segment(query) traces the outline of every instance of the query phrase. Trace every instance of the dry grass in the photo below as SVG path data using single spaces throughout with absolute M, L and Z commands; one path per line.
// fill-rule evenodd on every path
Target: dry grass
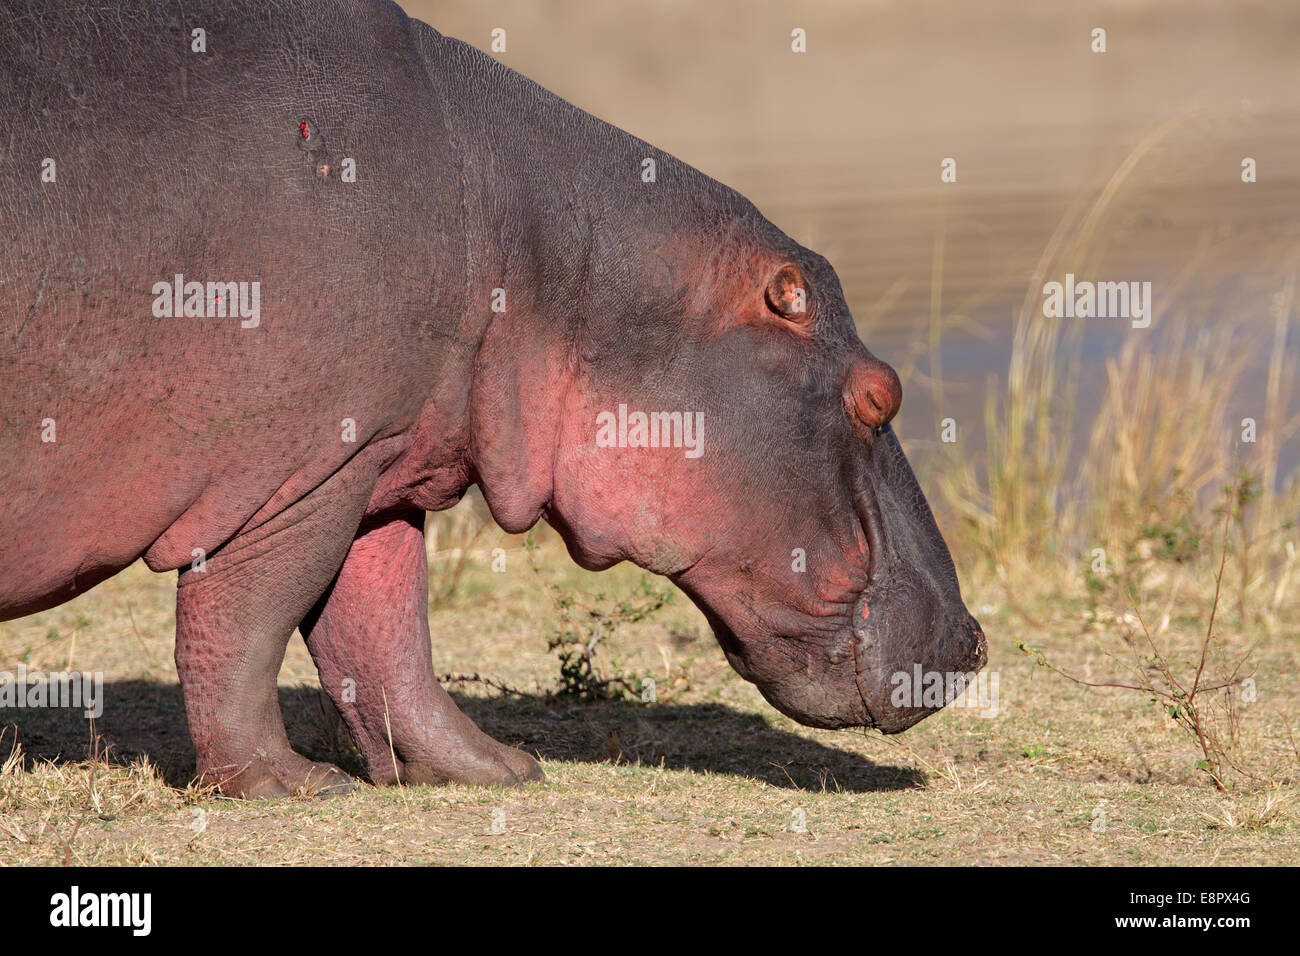
M 0 627 L 0 652 L 11 661 L 30 645 L 30 660 L 65 658 L 67 623 L 82 621 L 75 664 L 107 671 L 107 708 L 97 727 L 101 756 L 93 761 L 87 723 L 70 712 L 20 712 L 0 751 L 0 864 L 501 863 L 1222 863 L 1300 862 L 1300 823 L 1294 811 L 1296 759 L 1288 683 L 1300 664 L 1294 639 L 1228 634 L 1231 644 L 1254 642 L 1260 696 L 1242 715 L 1237 747 L 1272 784 L 1245 784 L 1218 796 L 1195 769 L 1196 755 L 1157 708 L 1133 696 L 1078 687 L 1051 677 L 1014 651 L 1015 639 L 1052 648 L 1055 660 L 1082 674 L 1103 675 L 1113 662 L 1103 651 L 1108 623 L 1125 611 L 1032 585 L 1016 592 L 1035 624 L 1009 605 L 997 577 L 971 580 L 967 596 L 993 638 L 990 667 L 1000 676 L 999 713 L 988 719 L 972 709 L 943 712 L 898 738 L 803 729 L 776 713 L 728 668 L 697 611 L 681 600 L 621 631 L 604 664 L 623 676 L 655 678 L 658 702 L 618 701 L 581 704 L 547 696 L 558 680 L 558 662 L 545 649 L 544 624 L 553 608 L 518 542 L 490 529 L 469 550 L 459 591 L 431 613 L 439 669 L 483 674 L 523 692 L 510 696 L 473 682 L 458 685 L 462 705 L 489 733 L 540 755 L 549 778 L 543 786 L 510 792 L 454 788 L 365 789 L 353 798 L 262 804 L 233 802 L 186 788 L 192 768 L 178 687 L 154 666 L 171 642 L 167 583 L 138 565 L 70 605 Z M 309 657 L 295 639 L 281 677 L 282 704 L 295 746 L 358 771 L 352 749 L 321 705 Z M 557 583 L 578 593 L 636 594 L 641 575 L 623 566 L 597 578 L 571 566 L 555 538 L 544 534 L 538 564 Z M 1176 655 L 1195 652 L 1192 623 L 1173 613 L 1162 635 Z M 1188 602 L 1200 601 L 1197 578 L 1174 567 Z M 1281 628 L 1294 635 L 1297 609 L 1284 602 Z M 494 547 L 506 548 L 507 571 L 489 570 Z M 479 518 L 456 516 L 466 529 L 469 536 Z M 130 600 L 137 626 L 121 610 Z
M 1280 285 L 1268 303 L 1270 334 L 1259 335 L 1261 303 L 1243 303 L 1238 314 L 1225 314 L 1179 298 L 1212 249 L 1204 242 L 1172 282 L 1155 290 L 1156 313 L 1149 329 L 1130 329 L 1120 319 L 1124 342 L 1104 363 L 1104 379 L 1084 381 L 1083 334 L 1089 320 L 1044 316 L 1042 284 L 1070 272 L 1082 278 L 1101 274 L 1107 243 L 1103 230 L 1113 204 L 1141 204 L 1125 192 L 1126 182 L 1150 151 L 1181 124 L 1174 119 L 1140 142 L 1090 202 L 1078 202 L 1061 220 L 1029 282 L 1014 325 L 1006 379 L 990 378 L 985 397 L 985 455 L 973 461 L 957 443 L 936 475 L 943 508 L 963 523 L 962 545 L 1023 576 L 1041 576 L 1045 562 L 1070 566 L 1098 546 L 1120 564 L 1147 528 L 1170 528 L 1184 521 L 1205 525 L 1221 491 L 1244 469 L 1258 482 L 1258 494 L 1238 541 L 1249 591 L 1268 591 L 1271 605 L 1282 599 L 1277 576 L 1294 565 L 1294 522 L 1300 511 L 1300 483 L 1282 474 L 1283 462 L 1300 426 L 1295 400 L 1296 358 L 1287 351 L 1300 247 L 1289 256 Z M 1242 424 L 1227 414 L 1251 361 L 1262 359 L 1267 371 L 1264 404 L 1255 418 L 1256 441 L 1241 443 Z M 1098 402 L 1091 421 L 1079 421 L 1084 398 Z M 940 335 L 931 334 L 936 360 Z M 943 382 L 934 383 L 937 407 Z

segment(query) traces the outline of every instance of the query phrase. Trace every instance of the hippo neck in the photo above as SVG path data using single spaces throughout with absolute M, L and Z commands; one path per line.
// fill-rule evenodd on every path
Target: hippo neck
M 439 36 L 430 72 L 442 86 L 449 134 L 462 159 L 468 276 L 466 310 L 462 325 L 479 343 L 470 367 L 465 430 L 470 479 L 479 484 L 497 522 L 508 531 L 522 531 L 550 513 L 554 467 L 568 393 L 586 367 L 620 346 L 610 338 L 610 328 L 619 329 L 625 343 L 634 344 L 642 311 L 657 293 L 648 278 L 663 267 L 661 249 L 683 234 L 706 230 L 753 209 L 743 197 L 669 155 L 588 114 L 462 42 Z

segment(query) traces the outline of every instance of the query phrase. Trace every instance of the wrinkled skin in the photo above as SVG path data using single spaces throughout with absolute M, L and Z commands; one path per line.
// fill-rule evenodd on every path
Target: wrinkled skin
M 902 395 L 896 374 L 861 345 L 831 266 L 769 224 L 743 197 L 383 3 L 284 2 L 266 6 L 116 4 L 90 14 L 77 2 L 5 1 L 0 32 L 0 522 L 0 620 L 69 601 L 141 557 L 155 571 L 178 570 L 176 661 L 200 773 L 230 794 L 263 797 L 350 790 L 347 775 L 291 751 L 277 706 L 276 679 L 288 639 L 298 626 L 376 782 L 513 784 L 542 777 L 534 758 L 482 735 L 435 682 L 428 627 L 423 512 L 449 507 L 476 483 L 501 527 L 518 533 L 543 518 L 558 528 L 577 562 L 595 570 L 626 559 L 673 579 L 703 608 L 730 662 L 783 712 L 808 725 L 902 730 L 932 710 L 892 704 L 889 675 L 912 668 L 969 673 L 984 664 L 984 638 L 962 603 L 951 559 L 889 425 Z M 705 453 L 694 459 L 678 448 L 598 448 L 596 416 L 619 407 L 703 413 Z M 152 286 L 180 272 L 189 280 L 261 281 L 260 323 L 245 329 L 237 317 L 155 317 Z M 206 29 L 207 52 L 190 51 L 192 28 Z M 56 159 L 57 181 L 41 181 L 43 157 Z M 656 160 L 656 181 L 641 181 L 644 158 Z M 350 157 L 357 181 L 339 174 Z

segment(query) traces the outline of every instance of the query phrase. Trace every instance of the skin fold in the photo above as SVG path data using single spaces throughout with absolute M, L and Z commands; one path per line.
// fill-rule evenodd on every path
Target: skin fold
M 985 663 L 985 639 L 962 603 L 953 563 L 889 424 L 903 396 L 896 373 L 861 344 L 831 265 L 784 235 L 740 195 L 383 2 L 289 0 L 271 5 L 3 0 L 0 21 L 0 511 L 0 620 L 30 614 L 73 598 L 137 560 L 178 575 L 176 660 L 200 774 L 235 796 L 350 790 L 346 774 L 293 753 L 278 710 L 275 682 L 288 639 L 298 627 L 376 782 L 510 784 L 542 778 L 537 761 L 482 734 L 434 680 L 422 520 L 478 485 L 500 527 L 518 533 L 544 518 L 560 532 L 576 562 L 596 570 L 627 559 L 675 581 L 705 612 L 729 661 L 779 709 L 808 725 L 902 730 L 936 708 L 893 704 L 890 678 L 913 667 L 972 673 Z M 693 458 L 678 447 L 602 447 L 596 422 L 619 407 L 700 415 L 703 451 Z M 259 283 L 257 321 L 226 314 L 158 315 L 155 289 L 180 274 L 186 281 Z

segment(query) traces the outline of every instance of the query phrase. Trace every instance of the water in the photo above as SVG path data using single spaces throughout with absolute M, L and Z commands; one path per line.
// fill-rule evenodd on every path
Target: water
M 1151 328 L 1137 331 L 1119 320 L 1083 319 L 1081 387 L 1072 437 L 1082 443 L 1092 423 L 1106 361 L 1137 335 L 1152 349 L 1167 349 L 1175 323 L 1241 326 L 1234 346 L 1248 353 L 1248 372 L 1223 400 L 1224 422 L 1262 416 L 1265 381 L 1273 343 L 1273 300 L 1300 264 L 1300 6 L 1287 0 L 1132 0 L 1119 6 L 1025 4 L 1016 0 L 775 4 L 558 0 L 541 11 L 529 0 L 501 0 L 491 5 L 410 0 L 407 11 L 485 50 L 494 26 L 507 29 L 508 46 L 497 58 L 575 103 L 736 187 L 791 236 L 824 254 L 836 266 L 860 332 L 873 351 L 899 368 L 906 390 L 897 428 L 919 460 L 937 444 L 937 420 L 948 415 L 963 420 L 967 454 L 980 455 L 984 398 L 990 375 L 1005 383 L 1014 324 L 1030 289 L 1032 309 L 1042 307 L 1035 270 L 1065 216 L 1075 215 L 1071 238 L 1110 182 L 1116 187 L 1091 226 L 1087 256 L 1072 269 L 1081 280 L 1151 281 L 1158 311 Z M 937 409 L 931 396 L 932 347 L 940 360 L 945 400 Z M 790 52 L 791 27 L 807 30 L 807 54 Z M 1109 34 L 1105 54 L 1091 51 L 1092 29 L 1101 24 Z M 1282 453 L 1286 472 L 1300 464 L 1294 435 Z M 957 182 L 940 183 L 940 162 L 956 159 Z M 1256 183 L 1241 181 L 1243 158 L 1256 161 Z M 937 348 L 930 342 L 936 320 L 941 331 Z M 1294 328 L 1285 348 L 1297 352 Z M 1043 278 L 1062 281 L 1063 267 Z

